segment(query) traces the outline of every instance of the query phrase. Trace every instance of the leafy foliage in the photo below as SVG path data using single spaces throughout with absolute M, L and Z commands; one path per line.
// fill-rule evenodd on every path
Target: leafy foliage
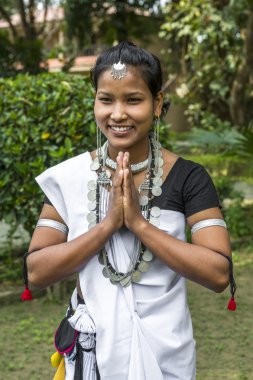
M 78 40 L 79 51 L 86 46 L 91 46 L 103 43 L 109 45 L 113 44 L 115 40 L 119 42 L 125 40 L 135 38 L 139 39 L 141 34 L 142 42 L 147 42 L 152 33 L 156 34 L 162 19 L 160 0 L 134 0 L 130 1 L 114 0 L 110 0 L 105 2 L 100 0 L 96 1 L 84 0 L 67 0 L 63 1 L 67 26 L 67 31 L 68 37 L 72 40 Z M 146 33 L 142 33 L 144 29 Z M 148 12 L 148 17 L 145 13 Z
M 14 65 L 15 63 L 14 53 L 13 46 L 10 40 L 7 32 L 0 31 L 0 49 L 1 53 L 0 60 L 0 76 L 8 76 L 13 75 L 16 73 L 16 69 Z
M 168 62 L 171 72 L 178 75 L 177 101 L 184 102 L 187 106 L 187 115 L 191 125 L 211 129 L 222 129 L 236 124 L 246 128 L 253 118 L 252 78 L 251 80 L 253 57 L 252 53 L 253 29 L 253 9 L 251 0 L 233 1 L 217 1 L 211 0 L 207 1 L 195 0 L 189 2 L 181 0 L 169 2 L 165 9 L 166 21 L 162 27 L 160 35 L 167 41 L 170 60 Z
M 42 71 L 41 63 L 43 60 L 43 51 L 42 34 L 45 29 L 48 6 L 54 2 L 53 0 L 12 0 L 8 2 L 0 0 L 0 19 L 3 19 L 9 26 L 9 31 L 12 38 L 10 39 L 5 36 L 5 41 L 4 53 L 0 62 L 0 76 L 6 76 L 13 75 L 19 71 L 28 72 L 32 74 L 36 74 Z M 38 24 L 36 21 L 36 13 L 39 8 L 44 9 L 44 19 Z M 17 26 L 13 21 L 12 17 L 14 14 L 19 17 L 20 20 Z M 0 36 L 0 47 L 3 43 L 3 36 Z
M 0 99 L 0 131 L 1 135 L 0 146 L 0 169 L 1 173 L 0 186 L 0 220 L 4 219 L 9 223 L 15 226 L 21 224 L 31 233 L 41 208 L 43 197 L 33 178 L 50 166 L 90 148 L 95 142 L 95 123 L 93 115 L 93 91 L 88 80 L 82 77 L 63 74 L 42 74 L 38 76 L 18 75 L 16 79 L 0 79 L 0 91 L 2 95 Z

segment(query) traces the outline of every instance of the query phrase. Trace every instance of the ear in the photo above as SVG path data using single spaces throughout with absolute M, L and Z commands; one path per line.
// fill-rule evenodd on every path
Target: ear
M 161 91 L 160 90 L 157 94 L 157 95 L 155 99 L 154 108 L 154 112 L 155 116 L 161 117 L 159 116 L 161 116 L 163 101 L 163 92 Z

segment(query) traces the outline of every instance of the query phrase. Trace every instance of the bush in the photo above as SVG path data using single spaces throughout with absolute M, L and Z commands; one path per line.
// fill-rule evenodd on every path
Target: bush
M 83 77 L 64 74 L 44 74 L 36 76 L 19 75 L 14 79 L 0 79 L 0 131 L 1 135 L 0 146 L 0 169 L 1 173 L 0 184 L 0 220 L 4 219 L 8 223 L 15 227 L 21 223 L 30 234 L 33 229 L 43 202 L 43 195 L 33 178 L 47 168 L 84 151 L 94 146 L 96 140 L 95 135 L 96 127 L 93 114 L 93 91 L 88 79 Z

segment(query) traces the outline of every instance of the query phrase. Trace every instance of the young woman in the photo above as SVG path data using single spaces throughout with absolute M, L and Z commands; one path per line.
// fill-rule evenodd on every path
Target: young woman
M 185 277 L 217 292 L 223 291 L 228 285 L 231 266 L 231 251 L 226 225 L 221 214 L 219 201 L 213 183 L 204 168 L 198 164 L 188 161 L 161 147 L 159 141 L 159 119 L 163 111 L 162 76 L 160 62 L 154 55 L 126 41 L 98 56 L 92 75 L 95 92 L 94 112 L 98 130 L 98 146 L 94 151 L 84 153 L 48 169 L 36 179 L 46 196 L 45 202 L 29 248 L 27 260 L 29 281 L 36 286 L 44 287 L 61 280 L 75 272 L 79 272 L 79 283 L 71 298 L 75 313 L 69 320 L 72 326 L 81 333 L 73 350 L 65 354 L 65 379 L 142 380 L 195 380 L 195 342 L 193 338 L 191 320 L 186 300 Z M 192 229 L 192 243 L 185 242 L 185 223 Z M 101 132 L 106 138 L 106 143 L 101 147 Z

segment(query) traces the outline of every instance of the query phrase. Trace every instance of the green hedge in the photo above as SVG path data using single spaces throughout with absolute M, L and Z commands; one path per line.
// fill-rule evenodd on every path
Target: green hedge
M 17 224 L 23 225 L 27 231 L 31 233 L 42 205 L 43 195 L 33 178 L 47 168 L 72 156 L 94 147 L 96 143 L 96 127 L 93 112 L 93 104 L 94 92 L 88 78 L 61 73 L 53 74 L 45 74 L 36 76 L 20 75 L 13 79 L 0 79 L 0 153 L 0 220 L 5 219 L 14 229 Z M 235 168 L 238 176 L 239 158 L 226 160 L 222 156 L 203 154 L 193 157 L 191 151 L 191 158 L 203 164 L 212 174 L 221 198 L 233 197 L 230 178 Z M 161 140 L 163 145 L 171 149 L 176 142 L 170 139 L 171 131 L 164 123 L 161 127 Z
M 93 104 L 94 92 L 87 78 L 60 73 L 54 74 L 50 73 L 36 76 L 20 75 L 13 79 L 0 79 L 0 132 L 1 136 L 0 143 L 0 220 L 4 219 L 12 225 L 22 224 L 31 234 L 43 200 L 43 195 L 33 178 L 49 167 L 70 157 L 80 153 L 94 146 L 96 139 L 95 135 L 96 127 L 93 112 Z

